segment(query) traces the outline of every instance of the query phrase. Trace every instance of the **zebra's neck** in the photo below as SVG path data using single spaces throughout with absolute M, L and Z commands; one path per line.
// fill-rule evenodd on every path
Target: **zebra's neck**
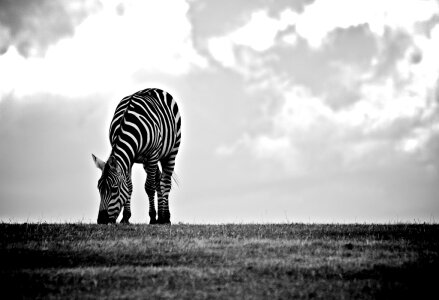
M 113 147 L 110 156 L 113 156 L 123 172 L 126 176 L 130 176 L 133 163 L 134 163 L 134 158 L 123 150 L 122 148 L 118 147 L 117 142 Z

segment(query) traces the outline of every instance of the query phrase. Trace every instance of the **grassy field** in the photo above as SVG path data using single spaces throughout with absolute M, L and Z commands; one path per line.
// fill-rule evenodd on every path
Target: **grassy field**
M 193 225 L 181 224 L 169 226 L 145 225 L 37 224 L 12 224 L 2 223 L 0 227 L 0 285 L 2 292 L 20 298 L 93 298 L 97 297 L 155 299 L 177 298 L 182 299 L 271 299 L 314 298 L 331 299 L 424 298 L 431 292 L 436 295 L 439 281 L 439 225 L 418 224 L 382 225 L 319 225 L 289 224 Z

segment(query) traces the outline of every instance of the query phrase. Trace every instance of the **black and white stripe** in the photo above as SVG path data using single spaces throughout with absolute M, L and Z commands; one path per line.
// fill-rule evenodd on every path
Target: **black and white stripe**
M 115 222 L 123 205 L 124 209 L 122 222 L 127 222 L 131 215 L 130 206 L 130 198 L 132 190 L 131 177 L 131 169 L 134 163 L 142 163 L 148 176 L 145 183 L 145 189 L 149 199 L 149 209 L 150 223 L 170 223 L 170 217 L 168 199 L 171 186 L 171 177 L 174 171 L 175 159 L 179 149 L 181 138 L 181 119 L 177 103 L 171 95 L 161 89 L 145 89 L 122 99 L 117 107 L 110 125 L 110 142 L 112 146 L 110 157 L 106 163 L 93 156 L 95 163 L 103 172 L 98 184 L 101 196 L 101 202 L 99 210 L 98 223 Z M 156 190 L 158 195 L 158 217 L 157 220 L 154 200 Z M 159 162 L 162 170 L 159 169 Z

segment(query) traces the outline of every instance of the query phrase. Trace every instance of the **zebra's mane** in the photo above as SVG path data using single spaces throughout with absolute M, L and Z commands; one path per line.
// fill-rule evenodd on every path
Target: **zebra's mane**
M 128 111 L 131 104 L 133 98 L 132 95 L 129 98 L 123 113 L 121 117 L 118 122 L 118 125 L 115 130 L 114 135 L 114 139 L 113 137 L 114 142 L 112 144 L 112 149 L 111 153 L 113 153 L 115 145 L 116 145 L 116 141 L 120 139 L 120 135 L 122 131 L 122 127 L 124 123 L 126 115 Z

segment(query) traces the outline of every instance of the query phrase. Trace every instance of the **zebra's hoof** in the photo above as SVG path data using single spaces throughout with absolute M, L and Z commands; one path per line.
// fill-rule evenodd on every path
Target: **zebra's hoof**
M 149 225 L 150 224 L 157 224 L 158 223 L 156 219 L 152 219 L 151 217 Z
M 171 225 L 171 221 L 169 219 L 165 220 L 162 220 L 158 219 L 157 222 L 157 224 L 164 225 Z
M 123 219 L 119 222 L 122 224 L 130 224 L 128 219 Z

